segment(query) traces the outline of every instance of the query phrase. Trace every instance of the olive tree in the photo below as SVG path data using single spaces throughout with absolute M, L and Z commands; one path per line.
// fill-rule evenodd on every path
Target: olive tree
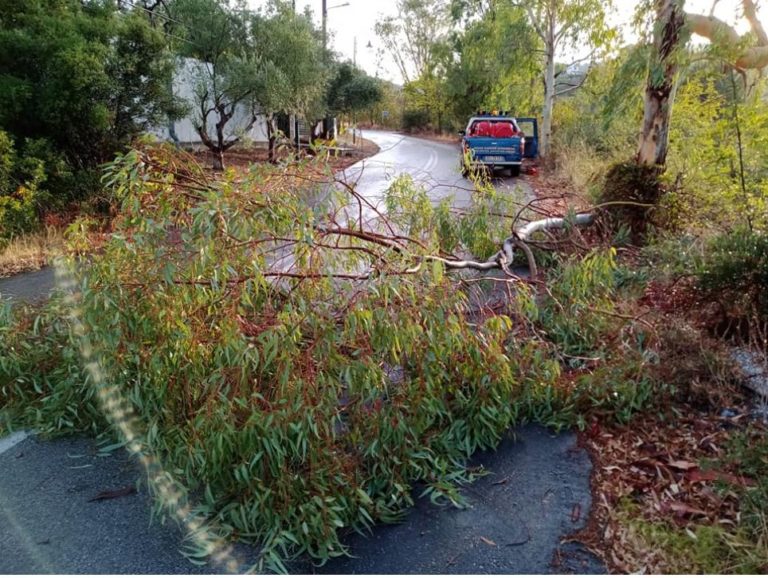
M 382 100 L 383 92 L 380 82 L 376 79 L 371 77 L 351 63 L 346 62 L 338 65 L 334 76 L 328 87 L 327 96 L 327 104 L 330 111 L 337 113 L 344 113 L 348 114 L 353 112 L 371 108 Z
M 321 36 L 314 26 L 309 13 L 297 14 L 284 2 L 274 1 L 264 11 L 252 15 L 249 24 L 252 37 L 252 48 L 259 57 L 254 97 L 267 120 L 270 160 L 274 160 L 275 146 L 277 136 L 276 115 L 281 113 L 309 117 L 319 113 L 323 107 L 327 75 Z
M 259 56 L 254 48 L 242 7 L 226 1 L 208 0 L 176 0 L 171 7 L 173 30 L 183 36 L 184 41 L 179 49 L 180 56 L 185 57 L 183 69 L 187 76 L 186 80 L 193 86 L 193 122 L 202 142 L 214 154 L 214 169 L 224 168 L 224 153 L 242 140 L 258 119 L 258 110 L 256 94 L 259 83 L 258 69 L 261 63 Z
M 179 54 L 194 59 L 185 67 L 191 71 L 194 90 L 195 127 L 204 145 L 214 153 L 214 168 L 221 169 L 224 165 L 224 153 L 240 142 L 260 118 L 265 118 L 269 143 L 270 159 L 273 159 L 277 135 L 276 115 L 280 113 L 303 115 L 320 108 L 325 76 L 320 35 L 313 25 L 309 13 L 296 14 L 287 3 L 274 0 L 258 12 L 250 10 L 242 3 L 212 0 L 177 0 L 170 7 L 171 18 L 186 37 Z

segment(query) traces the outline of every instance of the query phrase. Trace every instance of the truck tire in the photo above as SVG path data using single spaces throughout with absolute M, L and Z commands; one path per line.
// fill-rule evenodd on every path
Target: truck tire
M 509 172 L 511 177 L 517 177 L 521 174 L 521 169 L 520 165 L 513 165 L 509 167 Z

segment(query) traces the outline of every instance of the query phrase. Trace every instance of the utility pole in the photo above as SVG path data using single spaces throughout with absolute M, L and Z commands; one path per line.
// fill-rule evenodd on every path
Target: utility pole
M 327 0 L 322 0 L 322 30 L 323 52 L 323 59 L 325 64 L 327 65 L 327 11 L 328 13 L 327 4 Z M 327 114 L 323 120 L 323 138 L 328 139 L 329 125 L 330 124 L 328 115 Z
M 327 53 L 327 14 L 328 10 L 327 5 L 327 0 L 322 0 L 322 38 L 323 42 L 324 58 Z
M 357 144 L 356 143 L 356 130 L 357 132 L 356 123 L 356 113 L 354 110 L 352 113 L 352 137 L 353 145 Z M 357 45 L 357 36 L 354 37 L 353 52 L 353 64 L 356 69 Z
M 322 0 L 322 30 L 323 52 L 324 52 L 323 57 L 325 64 L 328 65 L 328 53 L 327 46 L 328 42 L 327 27 L 328 9 L 327 0 Z M 328 116 L 323 121 L 323 126 L 324 138 L 328 139 L 328 134 L 330 130 L 331 120 Z M 349 6 L 349 2 L 344 3 L 331 6 L 330 9 L 339 8 L 345 6 Z
M 296 146 L 297 155 L 300 155 L 301 146 L 300 137 L 300 124 L 299 119 L 297 114 L 294 114 L 293 117 L 295 148 Z M 294 17 L 296 16 L 296 0 L 292 0 L 292 9 Z M 290 116 L 289 119 L 290 122 Z

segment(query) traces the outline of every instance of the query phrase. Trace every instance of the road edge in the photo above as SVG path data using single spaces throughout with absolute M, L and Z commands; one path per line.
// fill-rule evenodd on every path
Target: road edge
M 30 437 L 31 432 L 21 430 L 12 433 L 8 436 L 0 438 L 0 455 L 5 453 L 17 445 Z

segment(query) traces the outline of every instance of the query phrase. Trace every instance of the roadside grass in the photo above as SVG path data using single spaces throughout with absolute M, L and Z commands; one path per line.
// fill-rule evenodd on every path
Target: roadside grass
M 673 523 L 663 522 L 647 522 L 635 517 L 636 513 L 630 508 L 619 509 L 617 518 L 626 531 L 624 539 L 638 555 L 635 568 L 637 572 L 659 574 L 700 574 L 711 575 L 734 574 L 764 574 L 766 570 L 766 559 L 768 552 L 764 545 L 764 536 L 757 539 L 742 528 L 730 531 L 723 526 L 711 525 L 697 525 L 684 529 Z
M 768 569 L 768 535 L 766 524 L 768 477 L 768 429 L 752 413 L 752 403 L 716 322 L 718 307 L 712 308 L 712 296 L 698 286 L 696 273 L 704 256 L 704 244 L 691 237 L 676 241 L 661 241 L 634 254 L 625 265 L 625 311 L 634 310 L 656 329 L 658 360 L 646 368 L 646 377 L 656 384 L 653 401 L 635 415 L 629 426 L 597 420 L 581 434 L 583 444 L 590 450 L 595 466 L 592 479 L 595 504 L 588 528 L 575 536 L 604 559 L 612 571 L 620 573 L 765 573 Z
M 564 183 L 562 188 L 574 194 L 595 200 L 603 184 L 604 176 L 615 160 L 599 154 L 590 146 L 580 141 L 566 145 L 558 144 L 555 153 L 549 161 L 548 174 L 552 179 L 559 180 Z
M 7 241 L 0 241 L 0 277 L 6 277 L 23 272 L 37 270 L 51 263 L 54 257 L 62 254 L 65 245 L 63 228 L 49 226 L 43 231 L 13 238 Z

